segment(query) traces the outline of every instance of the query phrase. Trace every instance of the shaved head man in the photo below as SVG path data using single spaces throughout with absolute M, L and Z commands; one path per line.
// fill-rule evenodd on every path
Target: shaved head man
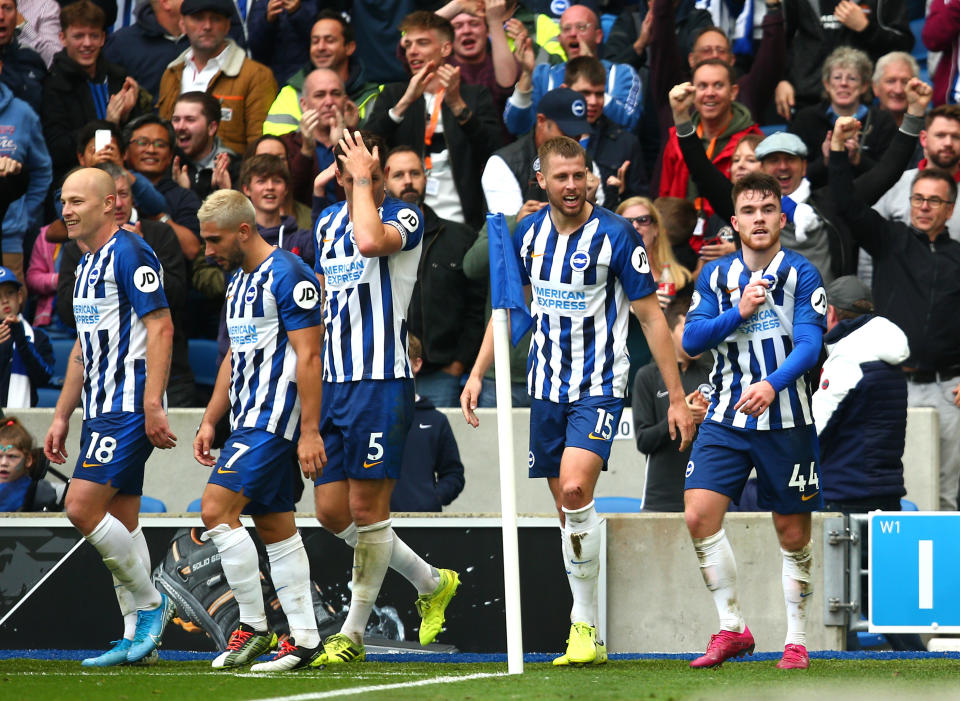
M 63 217 L 69 238 L 77 240 L 85 249 L 92 250 L 100 248 L 112 235 L 116 229 L 114 218 L 114 211 L 116 207 L 116 188 L 114 180 L 105 171 L 95 168 L 81 168 L 69 175 L 64 183 L 61 196 L 63 203 Z

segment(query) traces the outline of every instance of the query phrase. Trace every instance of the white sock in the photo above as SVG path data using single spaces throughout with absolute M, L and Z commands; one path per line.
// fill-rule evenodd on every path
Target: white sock
M 787 615 L 787 632 L 784 644 L 796 644 L 806 646 L 806 632 L 807 610 L 813 590 L 811 580 L 812 553 L 809 543 L 804 548 L 793 552 L 780 549 L 783 557 L 782 582 Z
M 228 524 L 221 524 L 202 534 L 201 540 L 212 539 L 217 547 L 225 577 L 232 590 L 239 609 L 239 621 L 252 627 L 259 632 L 266 632 L 269 628 L 265 612 L 259 569 L 259 560 L 255 544 L 244 526 L 232 530 Z
M 587 506 L 574 510 L 570 510 L 564 507 L 565 523 L 563 530 L 564 550 L 568 580 L 573 598 L 573 605 L 571 611 L 571 622 L 583 622 L 595 627 L 598 622 L 598 585 L 600 565 L 601 532 L 603 521 L 596 512 L 593 500 Z
M 152 584 L 148 568 L 144 566 L 130 533 L 117 518 L 108 513 L 89 535 L 85 536 L 86 540 L 98 551 L 107 567 L 122 586 L 130 593 L 135 609 L 156 609 L 162 602 L 160 594 Z
M 320 641 L 312 600 L 309 562 L 299 532 L 284 541 L 265 545 L 271 568 L 271 577 L 280 603 L 289 625 L 291 636 L 299 647 L 314 648 L 318 646 Z
M 113 580 L 115 592 L 123 619 L 124 629 L 123 638 L 133 640 L 135 633 L 137 618 L 137 609 L 132 596 L 114 575 Z M 149 550 L 140 525 L 134 531 L 130 532 L 136 551 L 147 570 L 151 573 Z
M 393 548 L 389 567 L 403 576 L 417 589 L 418 594 L 428 594 L 434 592 L 439 584 L 439 572 L 431 565 L 425 561 L 400 539 L 394 531 Z M 347 543 L 351 548 L 355 548 L 357 543 L 357 529 L 356 524 L 351 522 L 349 526 L 335 535 Z
M 357 643 L 362 643 L 365 629 L 390 562 L 394 543 L 391 521 L 387 520 L 357 528 L 357 543 L 354 553 L 351 605 L 341 631 Z
M 732 549 L 724 531 L 726 530 L 722 529 L 715 534 L 701 539 L 692 539 L 700 565 L 701 573 L 708 590 L 712 592 L 720 620 L 721 629 L 741 633 L 745 626 L 737 595 L 737 569 Z

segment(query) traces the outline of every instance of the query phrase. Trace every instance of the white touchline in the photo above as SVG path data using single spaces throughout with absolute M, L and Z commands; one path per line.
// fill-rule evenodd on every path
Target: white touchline
M 918 609 L 933 609 L 933 540 L 918 540 L 918 546 L 919 584 Z
M 85 540 L 82 537 L 48 572 L 43 575 L 40 579 L 7 613 L 0 621 L 0 627 L 4 624 L 21 605 L 25 603 L 34 592 L 64 563 Z
M 459 676 L 445 676 L 416 681 L 381 685 L 374 685 L 318 692 L 250 700 L 254 701 L 310 701 L 362 694 L 366 693 L 397 689 L 424 686 L 433 684 L 457 682 L 462 681 L 503 676 L 508 676 L 503 672 L 496 673 L 478 673 Z

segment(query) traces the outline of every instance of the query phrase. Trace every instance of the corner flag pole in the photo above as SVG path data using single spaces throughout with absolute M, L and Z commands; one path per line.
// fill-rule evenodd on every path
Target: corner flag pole
M 524 278 L 504 215 L 487 213 L 488 244 L 496 384 L 501 504 L 508 666 L 509 674 L 521 674 L 523 670 L 522 632 L 521 621 L 518 542 L 515 485 L 510 359 L 510 341 L 516 345 L 532 325 L 523 290 Z
M 510 336 L 509 312 L 505 309 L 493 309 L 492 313 L 494 337 L 499 458 L 505 602 L 508 667 L 509 674 L 523 674 L 523 657 L 518 544 L 514 458 L 514 446 L 509 348 Z

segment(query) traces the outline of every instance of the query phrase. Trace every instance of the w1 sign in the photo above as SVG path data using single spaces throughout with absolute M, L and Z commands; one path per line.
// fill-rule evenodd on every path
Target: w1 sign
M 960 580 L 960 512 L 874 512 L 869 515 L 869 631 L 874 632 L 930 632 L 953 633 L 960 632 L 960 597 L 956 596 L 957 584 Z

